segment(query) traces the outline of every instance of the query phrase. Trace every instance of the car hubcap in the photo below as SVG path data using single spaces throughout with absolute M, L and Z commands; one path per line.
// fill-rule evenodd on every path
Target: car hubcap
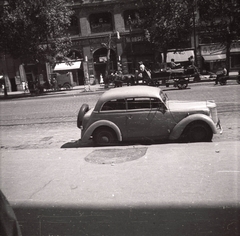
M 109 143 L 109 138 L 107 136 L 103 136 L 101 139 L 101 142 L 104 143 Z

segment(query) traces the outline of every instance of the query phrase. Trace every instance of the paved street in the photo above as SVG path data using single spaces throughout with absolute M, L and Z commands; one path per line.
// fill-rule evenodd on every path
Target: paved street
M 186 235 L 239 235 L 240 204 L 239 197 L 240 168 L 239 103 L 240 86 L 234 84 L 225 86 L 215 86 L 210 83 L 202 85 L 196 85 L 187 90 L 165 89 L 169 99 L 204 100 L 208 99 L 216 101 L 224 130 L 223 135 L 216 135 L 211 143 L 195 143 L 190 144 L 170 143 L 150 145 L 124 145 L 113 147 L 82 147 L 79 143 L 80 132 L 76 126 L 76 115 L 81 104 L 89 103 L 92 107 L 100 93 L 86 94 L 72 94 L 71 96 L 15 99 L 10 101 L 1 101 L 1 170 L 1 188 L 13 206 L 19 220 L 24 235 L 162 235 Z
M 9 100 L 0 102 L 1 110 L 0 114 L 1 136 L 0 144 L 3 149 L 30 149 L 34 148 L 38 149 L 45 148 L 59 148 L 66 143 L 78 140 L 80 136 L 80 131 L 76 126 L 76 120 L 79 108 L 83 103 L 87 103 L 92 107 L 99 97 L 103 90 L 96 92 L 84 92 L 80 90 L 71 91 L 70 95 L 66 92 L 60 96 L 53 95 L 29 98 Z M 199 85 L 191 85 L 190 89 L 184 90 L 162 87 L 165 91 L 170 99 L 187 100 L 215 100 L 218 107 L 218 111 L 224 130 L 224 136 L 215 135 L 213 141 L 227 141 L 240 140 L 239 123 L 239 119 L 240 105 L 239 101 L 240 87 L 236 82 L 226 86 L 215 86 L 212 82 Z

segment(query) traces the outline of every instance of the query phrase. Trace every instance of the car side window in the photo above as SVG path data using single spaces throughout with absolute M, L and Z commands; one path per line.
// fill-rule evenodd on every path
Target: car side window
M 104 104 L 102 107 L 101 111 L 117 110 L 126 110 L 126 104 L 124 99 L 115 99 L 108 101 L 105 103 Z
M 150 98 L 128 98 L 127 101 L 128 110 L 137 109 L 150 109 L 151 107 Z
M 159 99 L 155 98 L 151 98 L 151 108 L 159 108 L 163 107 L 163 104 Z

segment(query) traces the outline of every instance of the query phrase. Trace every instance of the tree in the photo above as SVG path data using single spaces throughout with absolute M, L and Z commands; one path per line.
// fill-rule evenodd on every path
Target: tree
M 68 6 L 66 0 L 8 0 L 7 3 L 0 7 L 0 30 L 1 34 L 0 41 L 0 53 L 10 55 L 14 58 L 18 58 L 25 62 L 39 62 L 48 60 L 57 55 L 65 55 L 71 44 L 70 38 L 66 34 L 66 30 L 70 24 L 70 19 L 72 12 Z
M 164 53 L 164 62 L 166 62 L 167 53 L 168 49 L 172 48 L 179 49 L 184 45 L 184 41 L 186 42 L 190 37 L 192 33 L 193 25 L 193 0 L 141 0 L 141 4 L 140 8 L 144 7 L 145 11 L 145 15 L 144 20 L 141 21 L 142 26 L 150 32 L 147 34 L 150 41 L 151 42 Z
M 240 39 L 240 2 L 237 0 L 198 0 L 198 5 L 200 13 L 200 20 L 199 24 L 201 32 L 210 35 L 219 43 L 226 48 L 226 68 L 229 74 L 230 64 L 230 52 L 233 42 Z

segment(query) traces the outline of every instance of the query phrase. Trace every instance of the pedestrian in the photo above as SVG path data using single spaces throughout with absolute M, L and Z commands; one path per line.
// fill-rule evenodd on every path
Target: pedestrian
M 217 75 L 216 79 L 215 80 L 215 85 L 217 85 L 220 79 L 226 76 L 227 74 L 227 69 L 224 67 L 222 71 L 218 74 Z
M 53 77 L 52 82 L 53 87 L 54 91 L 57 91 L 58 90 L 58 86 L 57 81 L 55 77 Z
M 139 63 L 139 72 L 138 77 L 142 78 L 145 83 L 148 84 L 150 83 L 151 79 L 151 71 L 147 68 L 145 66 L 141 60 Z
M 189 66 L 194 66 L 194 57 L 192 55 L 188 58 L 189 62 Z

